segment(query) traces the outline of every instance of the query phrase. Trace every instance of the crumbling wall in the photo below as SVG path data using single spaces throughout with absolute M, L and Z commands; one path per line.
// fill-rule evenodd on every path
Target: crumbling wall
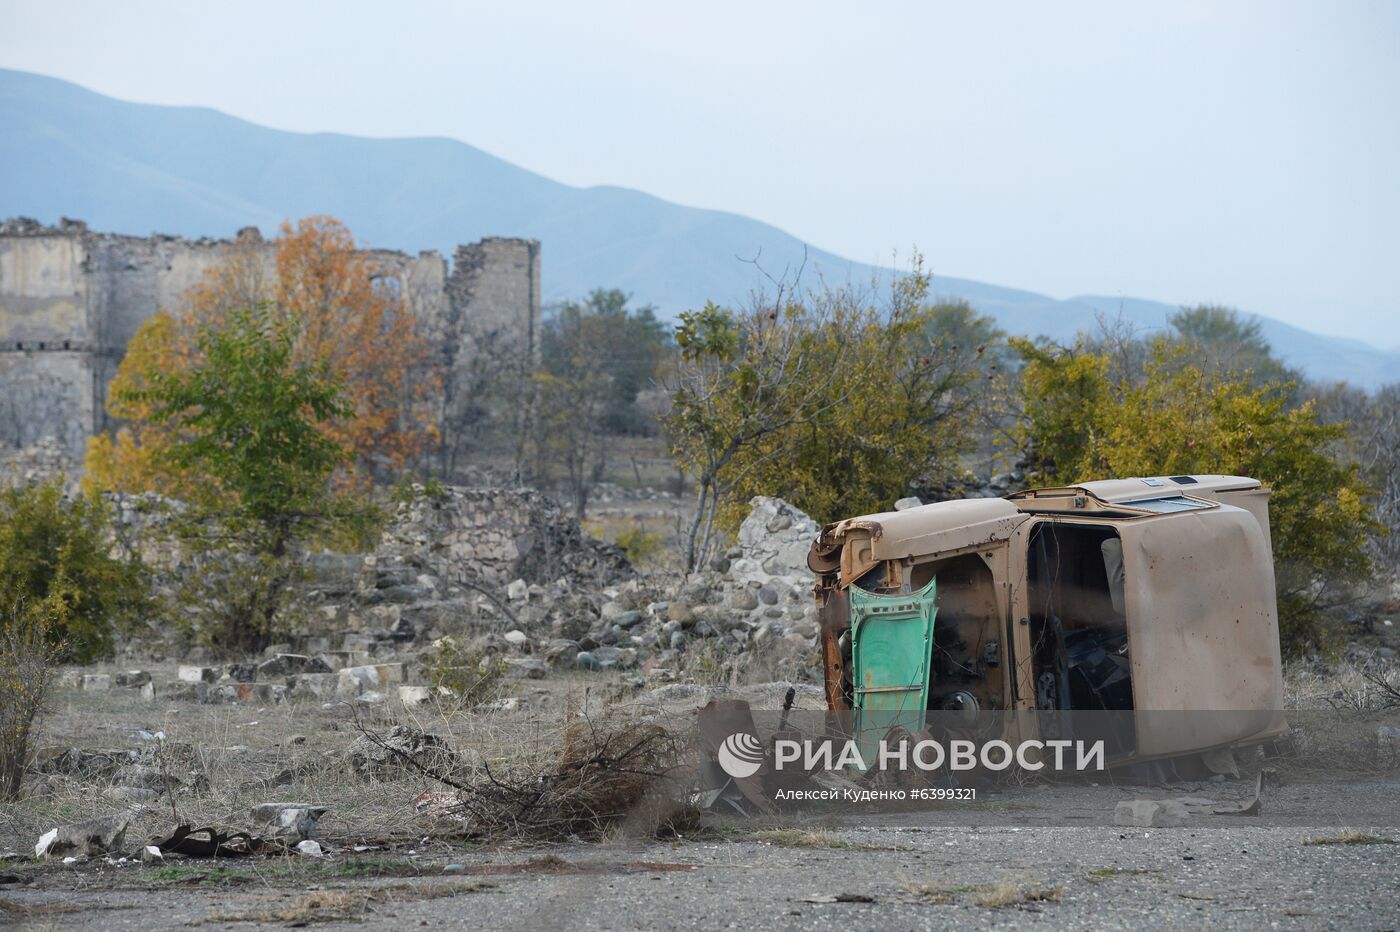
M 0 486 L 48 482 L 55 479 L 66 479 L 69 492 L 76 491 L 75 477 L 79 466 L 68 454 L 65 448 L 53 437 L 44 437 L 34 444 L 17 450 L 0 450 Z
M 453 256 L 453 270 L 447 285 L 449 301 L 462 314 L 461 333 L 466 345 L 490 342 L 493 352 L 506 351 L 530 356 L 537 352 L 541 310 L 540 297 L 540 249 L 537 240 L 491 237 L 471 245 L 458 246 Z
M 579 583 L 605 584 L 631 574 L 630 568 L 618 548 L 594 540 L 550 497 L 532 489 L 475 489 L 447 487 L 439 494 L 423 495 L 400 505 L 374 557 L 380 566 L 401 560 L 449 581 L 465 579 L 500 588 L 518 578 L 530 583 L 547 583 L 563 577 Z
M 46 350 L 85 347 L 91 335 L 86 276 L 84 270 L 86 255 L 85 244 L 70 228 L 50 229 L 31 223 L 8 223 L 0 228 L 0 302 L 0 349 L 13 352 L 37 351 L 42 343 Z
M 18 449 L 31 446 L 46 438 L 53 438 L 75 459 L 81 456 L 88 438 L 94 430 L 96 372 L 92 355 L 83 351 L 0 350 L 0 448 Z

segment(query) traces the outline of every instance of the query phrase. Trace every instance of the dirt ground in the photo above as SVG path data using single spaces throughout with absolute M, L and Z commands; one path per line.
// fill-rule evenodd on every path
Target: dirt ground
M 752 819 L 711 814 L 680 837 L 642 840 L 615 833 L 599 842 L 498 846 L 466 841 L 414 812 L 412 800 L 438 784 L 416 773 L 369 779 L 353 776 L 344 755 L 357 734 L 347 705 L 304 701 L 265 707 L 155 702 L 61 690 L 43 724 L 42 745 L 135 750 L 154 741 L 194 748 L 193 767 L 206 777 L 134 810 L 127 849 L 179 821 L 247 829 L 250 805 L 297 799 L 330 807 L 317 829 L 329 857 L 290 855 L 221 859 L 169 858 L 161 865 L 101 858 L 39 862 L 31 858 L 36 837 L 55 825 L 128 810 L 100 780 L 41 776 L 26 797 L 0 813 L 0 923 L 24 928 L 143 929 L 206 925 L 241 927 L 344 926 L 624 929 L 689 928 L 918 928 L 1041 924 L 1061 928 L 1400 928 L 1400 776 L 1393 768 L 1372 773 L 1282 765 L 1282 786 L 1266 799 L 1258 817 L 1218 816 L 1199 806 L 1182 828 L 1129 828 L 1113 825 L 1115 804 L 1129 799 L 1204 798 L 1223 804 L 1251 796 L 1253 780 L 1138 786 L 1039 783 L 983 789 L 975 801 L 900 812 L 829 811 Z M 581 675 L 520 683 L 521 709 L 507 713 L 371 711 L 365 724 L 381 729 L 399 720 L 442 735 L 476 762 L 546 749 L 560 716 L 600 708 L 628 690 L 619 679 Z

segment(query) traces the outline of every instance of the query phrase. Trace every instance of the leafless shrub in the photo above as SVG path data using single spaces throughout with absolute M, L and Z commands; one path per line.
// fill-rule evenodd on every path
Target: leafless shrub
M 1358 663 L 1347 660 L 1332 664 L 1324 668 L 1305 662 L 1296 662 L 1286 665 L 1284 675 L 1285 707 L 1291 710 L 1329 710 L 1362 713 L 1370 713 L 1400 706 L 1400 670 L 1374 659 Z
M 60 651 L 47 636 L 53 619 L 46 605 L 35 611 L 26 611 L 22 606 L 13 606 L 0 621 L 0 801 L 17 798 L 29 755 L 29 741 L 34 721 L 42 707 L 45 695 L 54 675 L 54 666 Z
M 1385 670 L 1377 668 L 1373 668 L 1363 671 L 1362 675 L 1366 681 L 1374 687 L 1375 703 L 1377 709 L 1384 710 L 1400 707 L 1400 674 L 1393 670 Z
M 684 743 L 682 737 L 659 724 L 620 713 L 569 723 L 551 754 L 483 765 L 464 782 L 442 774 L 439 781 L 456 789 L 456 795 L 445 805 L 433 805 L 435 815 L 460 820 L 469 835 L 490 839 L 559 840 L 574 836 L 594 838 L 619 829 L 647 835 L 690 824 L 694 816 L 684 799 Z

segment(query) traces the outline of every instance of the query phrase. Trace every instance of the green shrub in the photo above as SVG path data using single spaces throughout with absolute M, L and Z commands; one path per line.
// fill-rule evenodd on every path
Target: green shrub
M 622 531 L 616 535 L 614 542 L 624 550 L 629 561 L 635 565 L 649 563 L 664 551 L 664 536 L 659 533 L 649 532 L 639 527 L 633 527 Z
M 1349 587 L 1370 578 L 1371 564 L 1366 553 L 1367 535 L 1377 528 L 1367 489 L 1356 467 L 1336 459 L 1332 450 L 1346 432 L 1343 425 L 1322 423 L 1312 401 L 1290 405 L 1291 386 L 1268 383 L 1257 387 L 1250 378 L 1231 372 L 1211 373 L 1198 364 L 1199 348 L 1160 337 L 1145 345 L 1141 367 L 1116 377 L 1108 354 L 1082 342 L 1072 349 L 1055 348 L 1020 339 L 1011 340 L 1025 362 L 1021 384 L 1024 413 L 1022 441 L 1037 484 L 1062 485 L 1093 479 L 1200 473 L 1249 476 L 1260 480 L 1274 491 L 1269 506 L 1276 574 L 1281 645 L 1287 656 L 1334 647 L 1339 634 L 1331 610 L 1350 597 Z
M 111 653 L 113 630 L 133 624 L 151 605 L 144 571 L 137 562 L 113 557 L 107 509 L 101 500 L 88 494 L 66 499 L 60 479 L 52 482 L 0 489 L 0 606 L 46 605 L 52 623 L 46 629 L 51 643 L 63 645 L 63 658 L 85 663 Z M 4 627 L 16 622 L 20 613 L 5 615 Z M 53 605 L 55 599 L 62 601 L 61 610 Z
M 189 642 L 209 649 L 215 657 L 235 659 L 252 655 L 296 627 L 287 616 L 295 612 L 287 595 L 306 575 L 295 555 L 277 555 L 206 546 L 196 538 L 190 543 L 191 571 L 182 574 L 175 596 L 170 625 Z
M 453 699 L 465 706 L 474 706 L 493 701 L 497 696 L 509 666 L 502 657 L 461 644 L 453 637 L 443 637 L 433 643 L 432 647 L 421 657 L 427 681 L 433 686 L 449 691 Z

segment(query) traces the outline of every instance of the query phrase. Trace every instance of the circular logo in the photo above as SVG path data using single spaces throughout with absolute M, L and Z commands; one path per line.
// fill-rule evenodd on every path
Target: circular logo
M 722 770 L 732 778 L 741 779 L 753 776 L 761 768 L 764 756 L 762 747 L 758 739 L 749 733 L 734 733 L 726 738 L 718 750 L 717 757 Z

